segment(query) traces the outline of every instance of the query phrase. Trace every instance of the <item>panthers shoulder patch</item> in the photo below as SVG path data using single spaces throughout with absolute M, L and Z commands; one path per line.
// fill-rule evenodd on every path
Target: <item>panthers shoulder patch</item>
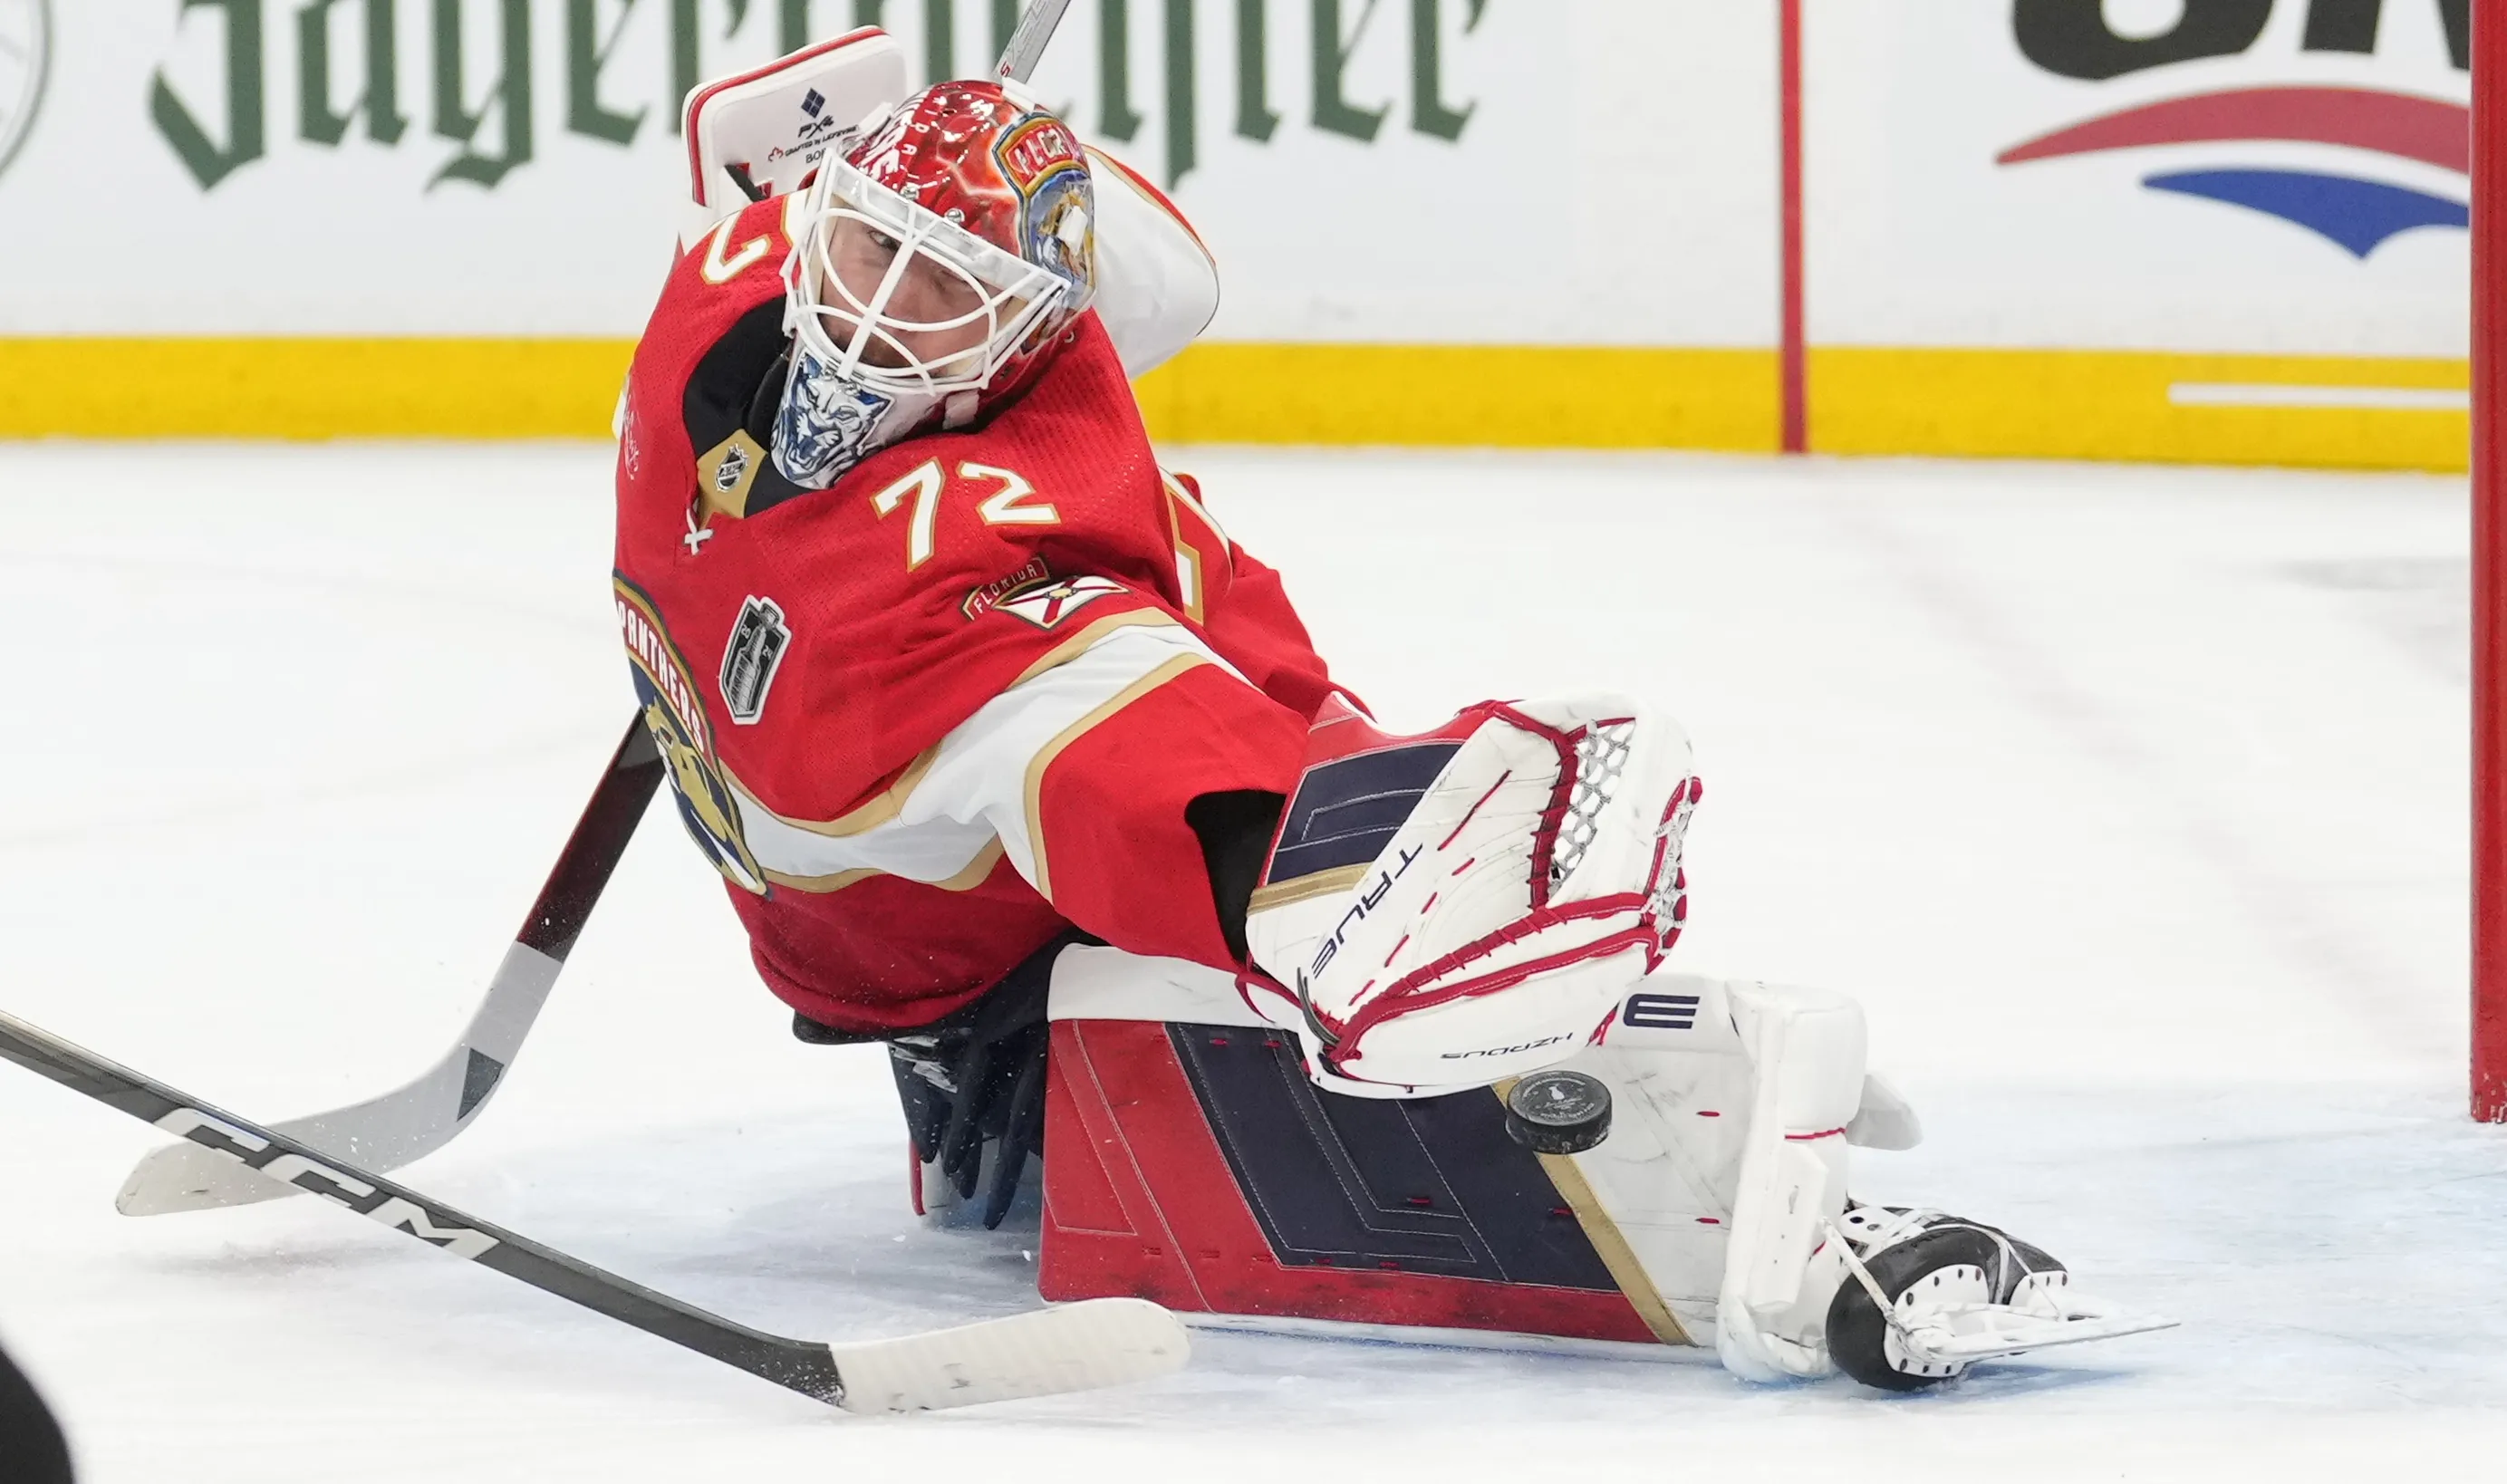
M 664 759 L 683 827 L 725 878 L 750 892 L 765 893 L 768 885 L 745 839 L 740 802 L 721 768 L 706 710 L 685 658 L 670 636 L 650 597 L 622 576 L 613 576 L 614 601 L 642 716 Z

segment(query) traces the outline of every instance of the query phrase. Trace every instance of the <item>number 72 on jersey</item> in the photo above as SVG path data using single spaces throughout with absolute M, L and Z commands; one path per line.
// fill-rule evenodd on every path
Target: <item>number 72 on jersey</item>
M 958 464 L 951 479 L 940 460 L 931 458 L 871 495 L 872 507 L 882 519 L 912 505 L 906 537 L 908 571 L 918 569 L 935 554 L 939 507 L 943 497 L 952 488 L 969 494 L 981 494 L 975 512 L 990 525 L 1059 525 L 1060 517 L 1054 506 L 1040 499 L 1033 486 L 1014 470 L 970 461 Z

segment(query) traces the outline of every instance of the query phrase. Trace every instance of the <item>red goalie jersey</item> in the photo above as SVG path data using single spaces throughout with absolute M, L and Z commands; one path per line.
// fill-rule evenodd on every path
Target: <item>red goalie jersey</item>
M 645 718 L 666 755 L 682 822 L 728 881 L 763 978 L 807 1018 L 846 1031 L 874 1032 L 925 1025 L 966 1002 L 1072 923 L 1128 950 L 1229 965 L 1198 846 L 1182 810 L 1204 792 L 1290 789 L 1328 679 L 1274 573 L 1232 545 L 1204 509 L 1194 483 L 1158 467 L 1113 347 L 1092 313 L 1078 317 L 1044 373 L 1016 400 L 971 430 L 916 436 L 870 455 L 823 490 L 798 489 L 774 466 L 764 416 L 782 386 L 786 204 L 775 200 L 732 217 L 676 266 L 633 362 L 617 469 L 616 609 Z

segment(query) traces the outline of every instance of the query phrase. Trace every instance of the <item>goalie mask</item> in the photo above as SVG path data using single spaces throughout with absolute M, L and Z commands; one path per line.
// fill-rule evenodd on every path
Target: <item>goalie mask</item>
M 969 426 L 1032 381 L 1095 291 L 1094 195 L 1078 141 L 1060 120 L 989 81 L 936 84 L 867 126 L 861 142 L 821 168 L 806 192 L 786 267 L 785 331 L 793 337 L 790 369 L 774 429 L 773 455 L 782 474 L 804 488 L 824 488 L 866 455 L 926 428 Z

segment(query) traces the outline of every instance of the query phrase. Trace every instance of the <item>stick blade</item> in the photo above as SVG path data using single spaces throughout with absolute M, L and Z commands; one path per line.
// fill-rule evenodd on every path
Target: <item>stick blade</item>
M 476 1119 L 502 1082 L 562 969 L 562 960 L 518 942 L 510 946 L 482 1005 L 460 1038 L 431 1068 L 407 1084 L 362 1103 L 272 1124 L 272 1131 L 380 1175 L 399 1170 L 447 1144 Z M 299 1187 L 267 1176 L 190 1141 L 155 1149 L 138 1163 L 117 1196 L 116 1209 L 127 1216 L 144 1216 L 249 1204 L 296 1195 Z
M 362 1104 L 271 1125 L 273 1131 L 379 1174 L 397 1170 L 446 1143 L 475 1115 L 484 1096 L 462 1108 L 465 1042 L 428 1072 L 407 1086 Z M 138 1162 L 117 1196 L 116 1209 L 125 1215 L 141 1216 L 250 1204 L 298 1194 L 297 1186 L 266 1177 L 229 1157 L 186 1141 L 153 1150 Z
M 251 1204 L 295 1194 L 295 1187 L 267 1177 L 235 1160 L 190 1142 L 156 1148 L 138 1162 L 115 1199 L 116 1211 L 127 1216 L 142 1216 Z
M 1182 1368 L 1189 1357 L 1189 1335 L 1176 1316 L 1156 1303 L 1131 1298 L 1099 1298 L 924 1334 L 830 1346 L 845 1391 L 844 1409 L 870 1414 L 941 1409 L 1109 1387 L 1169 1374 Z

